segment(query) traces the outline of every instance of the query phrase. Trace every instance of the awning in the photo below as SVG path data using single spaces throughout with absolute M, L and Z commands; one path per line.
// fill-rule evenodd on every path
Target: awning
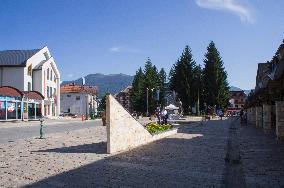
M 18 97 L 22 98 L 24 97 L 28 99 L 40 100 L 44 100 L 44 97 L 40 92 L 36 91 L 21 91 L 16 88 L 9 86 L 4 86 L 0 87 L 0 94 L 1 96 Z
M 167 106 L 166 105 L 165 109 L 170 110 L 178 110 L 180 108 L 175 106 L 176 105 L 171 104 Z
M 29 99 L 40 100 L 44 100 L 44 97 L 40 92 L 36 91 L 23 91 L 25 98 Z
M 23 92 L 22 92 L 19 90 L 13 87 L 9 86 L 4 86 L 0 87 L 0 95 L 3 96 L 18 97 L 22 97 L 24 96 Z

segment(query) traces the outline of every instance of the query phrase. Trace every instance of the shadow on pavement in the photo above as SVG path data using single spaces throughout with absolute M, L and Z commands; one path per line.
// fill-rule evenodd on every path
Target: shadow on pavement
M 111 156 L 92 163 L 39 181 L 33 184 L 28 185 L 25 187 L 218 187 L 222 186 L 224 166 L 224 158 L 226 150 L 226 143 L 227 139 L 226 135 L 228 130 L 226 125 L 215 121 L 215 123 L 206 123 L 196 127 L 184 126 L 180 127 L 179 134 L 142 146 L 138 148 Z M 64 153 L 85 152 L 92 152 L 96 153 L 96 149 L 101 147 L 98 143 L 98 146 L 90 146 L 94 150 L 84 149 L 85 145 L 81 146 L 63 148 L 59 148 L 41 151 L 38 152 L 60 152 Z M 191 136 L 196 133 L 200 136 Z
M 64 153 L 89 153 L 102 154 L 106 154 L 107 152 L 107 143 L 105 142 L 101 142 L 97 143 L 87 144 L 74 146 L 58 148 L 42 150 L 34 151 L 31 152 L 47 152 Z

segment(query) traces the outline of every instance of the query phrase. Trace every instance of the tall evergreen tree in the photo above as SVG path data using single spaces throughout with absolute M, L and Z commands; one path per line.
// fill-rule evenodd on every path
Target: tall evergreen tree
M 144 112 L 144 107 L 143 109 L 144 103 L 143 97 L 144 83 L 144 78 L 145 76 L 143 72 L 141 66 L 136 73 L 133 80 L 131 93 L 130 94 L 130 100 L 133 107 L 133 110 L 137 112 Z
M 166 103 L 165 99 L 166 93 L 165 94 L 166 90 L 167 75 L 166 73 L 164 69 L 165 68 L 162 68 L 159 73 L 159 104 L 163 107 L 164 107 Z
M 155 93 L 159 86 L 159 78 L 157 70 L 158 69 L 154 66 L 153 66 L 151 61 L 150 58 L 148 58 L 145 64 L 144 75 L 145 75 L 144 80 L 144 92 L 143 99 L 145 99 L 145 104 L 147 103 L 147 91 L 148 93 L 148 112 L 152 115 L 155 111 L 157 104 L 156 100 L 155 99 Z M 147 105 L 143 105 L 145 106 L 143 106 L 145 110 L 143 111 L 147 111 Z
M 229 89 L 227 79 L 227 74 L 224 68 L 223 63 L 223 62 L 217 49 L 213 41 L 212 40 L 207 48 L 207 53 L 205 54 L 204 65 L 205 65 L 203 73 L 204 75 L 203 81 L 204 91 L 204 99 L 207 105 L 211 106 L 212 107 L 217 106 L 215 107 L 220 108 L 224 111 L 228 104 L 228 97 Z
M 195 103 L 195 100 L 194 95 L 196 95 L 196 90 L 194 87 L 194 71 L 193 71 L 196 65 L 196 64 L 192 57 L 191 50 L 188 45 L 186 46 L 181 56 L 178 60 L 173 66 L 170 72 L 170 89 L 175 91 L 180 99 L 182 103 L 183 109 L 185 113 L 189 113 L 189 107 L 193 107 Z

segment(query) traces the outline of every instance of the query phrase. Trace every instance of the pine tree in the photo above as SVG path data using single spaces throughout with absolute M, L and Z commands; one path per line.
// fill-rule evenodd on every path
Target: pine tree
M 207 53 L 205 54 L 204 65 L 205 65 L 203 73 L 204 75 L 203 81 L 204 91 L 204 100 L 208 106 L 220 108 L 224 111 L 226 108 L 228 104 L 228 97 L 229 89 L 227 79 L 227 74 L 223 66 L 223 62 L 217 49 L 213 41 L 212 40 L 207 48 Z
M 194 95 L 196 95 L 196 88 L 194 88 L 194 71 L 193 71 L 196 65 L 196 64 L 192 57 L 191 50 L 188 46 L 186 46 L 181 56 L 178 60 L 173 66 L 170 72 L 170 89 L 175 91 L 180 99 L 182 103 L 183 109 L 185 113 L 189 113 L 189 107 L 193 107 L 195 103 L 195 100 Z
M 153 114 L 154 113 L 157 106 L 157 102 L 155 99 L 155 93 L 159 86 L 159 76 L 156 67 L 152 65 L 150 58 L 148 58 L 145 64 L 144 75 L 145 75 L 144 80 L 144 92 L 143 99 L 145 99 L 145 104 L 147 103 L 147 93 L 148 91 L 148 110 L 149 114 Z M 147 105 L 145 105 L 144 106 L 144 112 L 147 111 Z
M 159 104 L 163 107 L 165 106 L 166 100 L 165 102 L 166 89 L 167 75 L 164 69 L 165 68 L 162 68 L 159 73 L 159 97 L 158 101 L 159 99 Z
M 136 72 L 136 73 L 133 80 L 131 93 L 130 94 L 130 100 L 133 107 L 133 110 L 137 112 L 144 112 L 144 107 L 143 109 L 144 103 L 143 97 L 144 83 L 144 77 L 145 77 L 141 67 Z

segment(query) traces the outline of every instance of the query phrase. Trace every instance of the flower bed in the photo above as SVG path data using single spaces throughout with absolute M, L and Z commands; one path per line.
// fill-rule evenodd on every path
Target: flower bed
M 172 125 L 170 124 L 162 125 L 152 122 L 150 124 L 149 122 L 146 126 L 146 129 L 152 134 L 158 133 L 164 131 L 168 130 L 172 128 Z

